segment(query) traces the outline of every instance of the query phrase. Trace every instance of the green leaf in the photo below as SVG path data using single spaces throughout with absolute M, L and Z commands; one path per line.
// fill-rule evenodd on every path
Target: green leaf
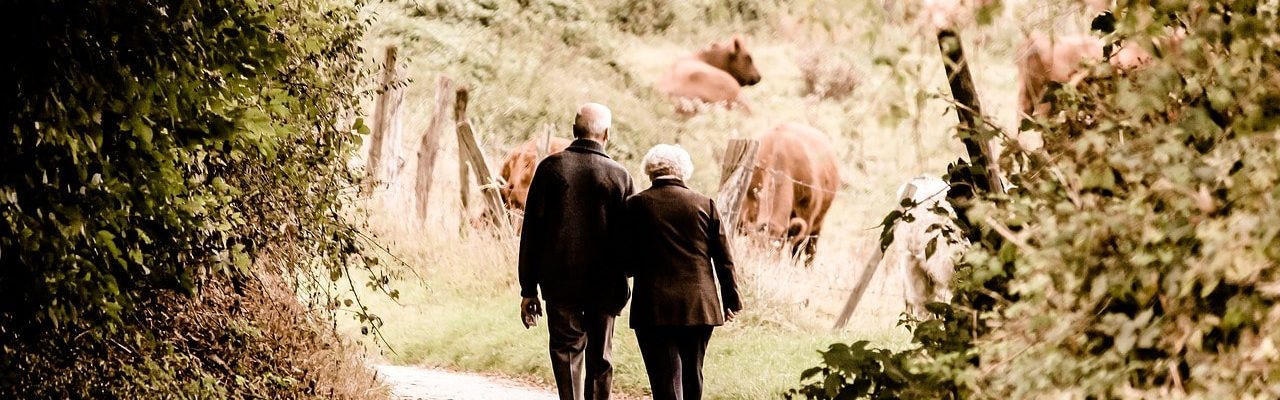
M 363 118 L 357 118 L 354 123 L 353 128 L 357 133 L 363 135 L 367 135 L 371 133 L 370 129 L 365 123 Z
M 96 235 L 98 244 L 106 247 L 112 257 L 119 259 L 123 253 L 116 245 L 115 240 L 116 236 L 111 232 L 104 230 L 99 230 Z
M 150 144 L 153 136 L 152 128 L 141 120 L 135 120 L 134 125 L 132 130 L 133 134 L 145 144 Z
M 809 379 L 824 371 L 824 368 L 820 367 L 813 367 L 808 369 L 807 369 L 801 373 L 800 381 L 804 381 Z
M 826 376 L 823 385 L 825 392 L 829 398 L 834 398 L 840 391 L 844 383 L 843 377 L 837 374 L 831 374 Z

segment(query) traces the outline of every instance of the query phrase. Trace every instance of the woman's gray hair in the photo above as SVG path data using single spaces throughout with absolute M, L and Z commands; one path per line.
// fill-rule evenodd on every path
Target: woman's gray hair
M 689 153 L 678 145 L 658 144 L 649 150 L 642 160 L 642 168 L 651 180 L 664 176 L 674 176 L 684 180 L 692 175 L 694 167 Z

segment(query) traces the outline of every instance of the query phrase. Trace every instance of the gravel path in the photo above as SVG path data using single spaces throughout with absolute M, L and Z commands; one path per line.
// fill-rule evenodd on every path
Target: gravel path
M 455 372 L 438 369 L 404 366 L 380 365 L 376 367 L 379 374 L 392 389 L 392 399 L 438 400 L 557 400 L 551 389 L 534 387 L 522 382 L 481 375 Z

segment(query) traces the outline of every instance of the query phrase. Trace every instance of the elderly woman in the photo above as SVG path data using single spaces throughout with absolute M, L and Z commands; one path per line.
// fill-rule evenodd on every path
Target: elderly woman
M 733 262 L 726 236 L 714 203 L 711 199 L 687 187 L 684 181 L 694 170 L 689 154 L 677 145 L 657 145 L 643 159 L 643 168 L 653 184 L 650 188 L 628 198 L 626 204 L 628 239 L 626 257 L 629 261 L 629 274 L 634 276 L 634 295 L 631 307 L 631 326 L 635 331 L 655 400 L 697 400 L 702 396 L 702 362 L 713 328 L 731 320 L 742 307 L 734 276 Z

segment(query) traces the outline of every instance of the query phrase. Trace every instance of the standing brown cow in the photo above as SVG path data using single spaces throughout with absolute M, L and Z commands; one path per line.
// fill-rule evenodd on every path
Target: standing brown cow
M 542 138 L 536 137 L 527 141 L 509 152 L 503 159 L 500 174 L 504 184 L 499 190 L 508 210 L 523 212 L 529 189 L 538 161 L 538 148 L 544 143 Z M 553 136 L 550 140 L 549 150 L 544 156 L 560 152 L 566 149 L 570 143 L 570 140 Z M 515 227 L 521 226 L 518 220 L 513 222 Z
M 741 87 L 754 85 L 761 80 L 761 75 L 754 65 L 751 54 L 747 49 L 742 38 L 736 35 L 727 42 L 713 42 L 707 47 L 691 55 L 680 58 L 671 66 L 657 82 L 657 89 L 676 102 L 676 112 L 685 115 L 694 114 L 702 103 L 721 104 L 731 108 L 741 107 L 745 110 L 748 106 L 741 94 Z
M 832 143 L 824 133 L 806 125 L 795 123 L 785 123 L 776 126 L 759 137 L 759 149 L 748 193 L 743 204 L 743 227 L 750 231 L 762 232 L 771 238 L 784 240 L 791 245 L 794 256 L 803 254 L 806 265 L 811 263 L 816 252 L 817 241 L 825 216 L 833 201 L 840 182 L 840 178 Z

